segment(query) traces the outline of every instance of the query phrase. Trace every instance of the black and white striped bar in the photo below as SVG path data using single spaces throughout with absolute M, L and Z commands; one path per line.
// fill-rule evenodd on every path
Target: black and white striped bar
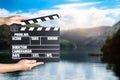
M 59 27 L 51 27 L 53 28 L 49 27 L 36 27 L 38 28 L 34 27 L 29 27 L 31 28 L 24 27 L 20 27 L 20 31 L 43 31 L 41 30 L 48 31 L 53 30 L 54 31 L 58 31 L 59 29 Z
M 44 22 L 45 21 L 54 20 L 59 18 L 59 15 L 58 14 L 54 14 L 52 15 L 46 16 L 35 18 L 27 20 L 22 21 L 21 24 L 22 25 L 30 24 L 35 23 Z

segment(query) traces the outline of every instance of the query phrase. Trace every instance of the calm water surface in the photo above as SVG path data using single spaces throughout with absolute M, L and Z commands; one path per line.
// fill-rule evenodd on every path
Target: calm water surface
M 118 80 L 117 78 L 111 70 L 107 70 L 106 67 L 107 69 L 107 64 L 97 63 L 91 63 L 75 62 L 61 61 L 59 62 L 50 63 L 46 63 L 43 65 L 39 66 L 35 68 L 30 71 L 16 72 L 12 73 L 0 74 L 0 80 Z

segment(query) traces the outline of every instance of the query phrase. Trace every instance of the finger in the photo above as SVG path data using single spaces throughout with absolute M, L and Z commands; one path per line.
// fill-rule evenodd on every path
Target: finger
M 11 23 L 10 24 L 16 23 L 14 24 L 20 24 L 22 22 L 20 21 L 11 21 Z
M 28 61 L 28 59 L 21 59 L 23 60 L 19 60 L 22 61 Z
M 18 16 L 19 20 L 27 20 L 29 18 L 25 17 Z
M 33 68 L 30 66 L 25 69 L 26 70 L 31 70 Z
M 22 20 L 27 20 L 28 18 L 27 17 L 15 16 L 11 16 L 12 19 L 21 21 Z
M 33 64 L 36 63 L 36 60 L 29 60 L 29 63 Z
M 22 59 L 24 60 L 21 60 L 17 63 L 25 63 L 29 61 L 26 59 Z
M 33 67 L 44 64 L 44 62 L 38 62 L 36 63 L 35 63 L 31 66 Z

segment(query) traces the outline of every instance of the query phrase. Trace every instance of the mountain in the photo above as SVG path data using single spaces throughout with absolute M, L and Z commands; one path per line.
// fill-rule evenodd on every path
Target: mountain
M 115 63 L 115 64 L 118 63 L 116 64 L 120 63 L 119 60 L 120 62 L 120 20 L 119 22 L 115 24 L 112 28 L 113 34 L 109 35 L 109 36 L 106 40 L 104 45 L 101 49 L 102 53 L 103 51 L 103 58 L 102 59 L 104 62 Z
M 107 38 L 109 34 L 109 30 L 112 28 L 109 26 L 100 26 L 102 27 L 88 28 L 79 28 L 71 30 L 62 31 L 61 36 L 61 38 L 74 42 L 78 45 L 76 46 L 80 48 L 81 47 L 99 47 L 99 49 L 102 45 L 103 47 L 104 42 Z
M 116 33 L 120 28 L 120 21 L 117 22 L 117 23 L 113 25 L 111 31 L 110 29 L 109 35 L 112 35 Z

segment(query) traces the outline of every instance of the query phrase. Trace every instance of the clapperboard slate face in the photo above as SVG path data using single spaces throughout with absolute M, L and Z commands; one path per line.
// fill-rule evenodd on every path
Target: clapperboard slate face
M 11 37 L 11 49 L 12 59 L 13 61 L 17 61 L 23 59 L 34 59 L 38 61 L 50 62 L 59 61 L 60 55 L 60 46 L 59 42 L 60 28 L 58 27 L 22 27 L 22 25 L 30 24 L 32 23 L 36 23 L 40 21 L 54 20 L 55 19 L 60 17 L 56 14 L 53 15 L 45 16 L 37 18 L 26 20 L 21 22 L 21 25 L 14 25 L 16 24 L 11 25 L 10 29 Z

